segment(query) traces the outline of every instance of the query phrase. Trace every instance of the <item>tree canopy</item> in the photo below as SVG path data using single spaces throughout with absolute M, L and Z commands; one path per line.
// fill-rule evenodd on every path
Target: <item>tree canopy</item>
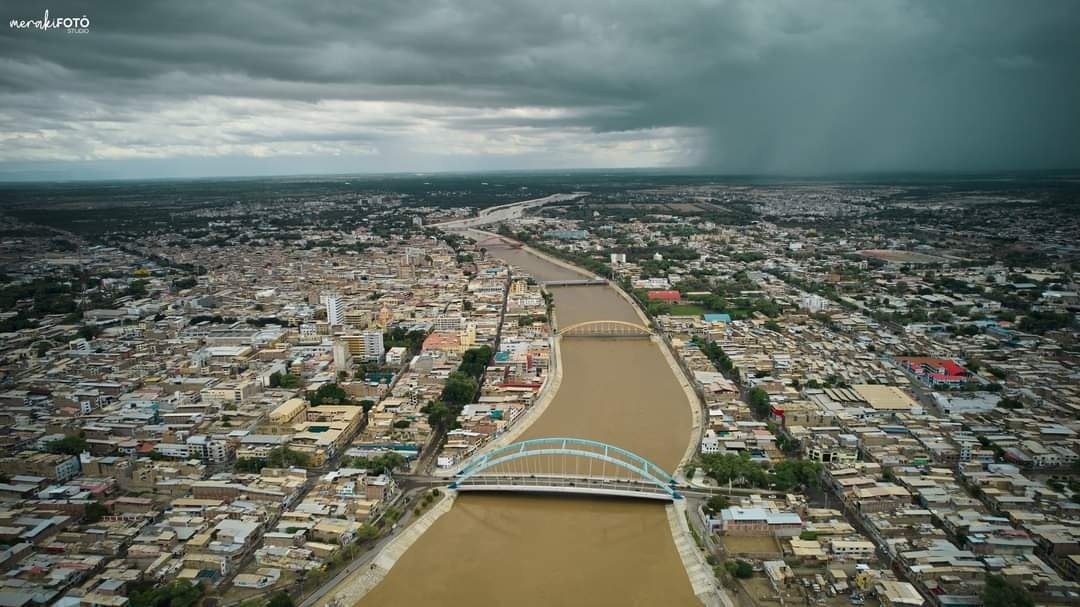
M 312 465 L 311 456 L 305 453 L 291 449 L 285 446 L 272 449 L 268 454 L 266 465 L 270 467 L 285 467 L 296 466 L 306 468 Z
M 319 405 L 326 404 L 330 405 L 339 404 L 345 404 L 350 402 L 347 393 L 336 383 L 327 383 L 320 386 L 317 390 L 307 392 L 308 401 L 313 405 Z
M 820 463 L 808 460 L 798 459 L 787 459 L 777 462 L 773 468 L 771 480 L 780 491 L 787 491 L 799 487 L 815 487 L 819 485 L 822 467 Z
M 193 607 L 203 596 L 203 586 L 193 584 L 186 580 L 177 580 L 163 585 L 156 585 L 140 591 L 132 591 L 129 595 L 130 607 Z
M 294 389 L 300 387 L 303 379 L 298 375 L 286 373 L 285 375 L 278 372 L 275 372 L 270 375 L 269 382 L 269 387 L 273 388 Z
M 79 436 L 75 435 L 68 435 L 61 439 L 51 441 L 47 444 L 47 448 L 50 452 L 77 456 L 88 449 L 88 444 L 86 440 Z
M 378 474 L 385 473 L 391 473 L 396 469 L 400 468 L 406 465 L 407 461 L 405 457 L 398 453 L 392 451 L 388 451 L 371 458 L 367 457 L 353 457 L 348 464 L 352 467 L 365 469 L 370 473 Z
M 485 345 L 467 350 L 463 355 L 458 371 L 474 378 L 479 379 L 483 374 L 486 367 L 492 356 L 492 351 L 490 347 Z
M 769 416 L 770 411 L 770 401 L 768 393 L 763 389 L 759 387 L 755 387 L 750 390 L 749 395 L 750 406 L 755 415 L 760 418 Z
M 713 515 L 719 513 L 720 511 L 730 507 L 730 501 L 728 497 L 723 495 L 712 495 L 707 501 L 703 508 L 706 514 Z
M 983 607 L 1034 607 L 1034 601 L 1026 589 L 1019 585 L 1008 581 L 1005 577 L 997 575 L 987 575 L 984 589 L 982 595 Z
M 460 408 L 472 401 L 478 387 L 477 380 L 466 374 L 459 372 L 453 372 L 448 378 L 441 395 L 441 400 L 450 408 Z
M 266 607 L 293 607 L 294 603 L 289 594 L 283 591 L 279 591 L 272 595 L 267 603 Z
M 705 454 L 701 456 L 702 466 L 706 473 L 718 483 L 722 484 L 747 485 L 758 487 L 764 487 L 767 483 L 768 477 L 764 468 L 751 460 L 749 454 L 744 452 L 740 454 Z

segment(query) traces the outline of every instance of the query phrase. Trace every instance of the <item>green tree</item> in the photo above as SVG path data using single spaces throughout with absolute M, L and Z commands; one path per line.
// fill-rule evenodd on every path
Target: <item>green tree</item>
M 743 579 L 752 577 L 753 571 L 751 564 L 746 561 L 739 559 L 734 560 L 729 560 L 724 563 L 725 568 L 732 576 Z
M 132 590 L 128 595 L 130 607 L 193 607 L 202 597 L 204 590 L 202 586 L 194 584 L 186 580 L 177 580 L 163 585 L 150 585 L 144 589 Z
M 757 487 L 766 487 L 768 483 L 768 475 L 761 465 L 752 461 L 748 453 L 744 452 L 739 454 L 706 454 L 701 456 L 702 469 L 706 470 L 706 474 L 721 484 L 747 485 Z
M 271 596 L 271 597 L 267 603 L 266 607 L 294 607 L 293 601 L 289 594 L 283 591 L 279 591 Z
M 257 458 L 238 458 L 235 463 L 235 471 L 243 473 L 257 473 L 263 468 L 263 462 Z
M 337 383 L 324 383 L 315 392 L 309 391 L 307 394 L 309 402 L 313 405 L 331 404 L 329 405 L 349 403 L 348 394 Z
M 1023 404 L 1020 400 L 1013 398 L 1007 397 L 1001 399 L 996 406 L 1001 408 L 1010 409 L 1018 409 L 1023 408 Z
M 102 329 L 98 325 L 91 323 L 80 326 L 76 333 L 78 337 L 88 340 L 92 340 L 102 333 Z
M 446 428 L 451 420 L 449 408 L 443 402 L 432 401 L 425 405 L 420 411 L 427 414 L 427 420 L 430 426 Z
M 311 458 L 308 454 L 283 446 L 272 449 L 269 453 L 265 464 L 269 467 L 281 468 L 295 466 L 306 468 L 311 467 Z
M 779 490 L 785 491 L 800 487 L 815 487 L 819 485 L 822 467 L 820 463 L 808 460 L 798 459 L 786 459 L 777 463 L 773 468 L 771 480 Z
M 77 456 L 88 449 L 88 444 L 86 440 L 77 435 L 67 435 L 62 439 L 51 441 L 46 446 L 49 452 Z
M 395 470 L 404 467 L 407 463 L 407 459 L 399 453 L 391 451 L 387 451 L 372 458 L 364 457 L 356 457 L 351 459 L 349 463 L 351 467 L 366 469 L 369 473 L 376 474 L 391 473 Z
M 482 376 L 486 367 L 492 356 L 492 349 L 488 346 L 481 346 L 481 347 L 469 349 L 463 354 L 461 363 L 458 369 L 459 372 L 472 377 L 478 379 Z
M 372 525 L 364 523 L 355 533 L 355 537 L 358 542 L 364 542 L 375 538 L 378 534 L 378 529 Z
M 84 521 L 87 523 L 97 523 L 110 513 L 109 509 L 105 506 L 98 502 L 94 501 L 87 504 L 84 513 Z
M 147 296 L 147 281 L 143 280 L 132 280 L 124 294 L 136 298 L 142 298 Z
M 703 508 L 706 514 L 712 515 L 718 513 L 726 508 L 730 507 L 730 501 L 728 497 L 723 495 L 713 495 L 708 500 Z
M 287 373 L 283 374 L 278 372 L 271 373 L 269 380 L 269 388 L 296 389 L 302 384 L 302 378 L 298 375 Z
M 174 289 L 179 290 L 189 289 L 195 287 L 198 283 L 197 279 L 192 276 L 181 278 L 173 281 L 172 285 Z
M 299 388 L 302 383 L 302 379 L 299 375 L 287 373 L 281 376 L 280 387 L 284 389 L 292 389 Z
M 756 416 L 760 418 L 768 417 L 770 410 L 770 401 L 768 393 L 763 389 L 759 387 L 755 387 L 750 390 L 749 395 L 749 402 L 751 409 Z
M 460 372 L 455 372 L 450 374 L 441 395 L 441 399 L 446 405 L 452 409 L 456 407 L 458 410 L 466 404 L 471 402 L 476 393 L 478 386 L 476 379 Z
M 982 599 L 983 607 L 1034 607 L 1034 601 L 1026 589 L 1018 584 L 1009 582 L 1005 577 L 991 574 L 986 576 Z

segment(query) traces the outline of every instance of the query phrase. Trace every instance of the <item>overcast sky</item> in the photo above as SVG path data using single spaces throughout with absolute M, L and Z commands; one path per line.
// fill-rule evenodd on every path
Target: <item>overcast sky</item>
M 141 0 L 137 2 L 51 2 L 0 0 L 0 179 L 130 177 L 554 168 L 698 166 L 725 173 L 820 174 L 874 171 L 1080 168 L 1080 1 L 829 0 L 676 2 L 667 0 L 285 1 Z M 88 33 L 11 28 L 10 20 L 42 19 L 47 8 L 51 17 L 88 17 Z

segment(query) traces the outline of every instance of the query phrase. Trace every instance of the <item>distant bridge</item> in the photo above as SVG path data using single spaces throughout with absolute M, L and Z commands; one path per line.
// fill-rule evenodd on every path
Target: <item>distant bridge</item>
M 493 236 L 476 241 L 476 247 L 489 249 L 519 249 L 523 246 L 520 242 L 501 236 Z
M 676 489 L 674 479 L 660 467 L 629 451 L 597 441 L 572 438 L 543 438 L 518 442 L 487 452 L 463 469 L 450 486 L 459 491 L 515 492 L 581 494 L 640 498 L 672 501 L 683 497 Z
M 557 334 L 569 337 L 597 337 L 606 338 L 645 337 L 653 336 L 654 332 L 647 326 L 624 321 L 612 320 L 599 320 L 595 321 L 588 321 L 569 325 L 560 329 Z
M 545 281 L 541 284 L 546 287 L 555 286 L 591 286 L 595 285 L 602 286 L 609 284 L 605 279 L 570 279 L 568 280 L 559 280 Z

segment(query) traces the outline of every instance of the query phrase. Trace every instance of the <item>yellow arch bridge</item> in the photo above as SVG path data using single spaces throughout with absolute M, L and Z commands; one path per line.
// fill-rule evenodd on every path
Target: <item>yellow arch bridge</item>
M 557 334 L 568 337 L 596 337 L 605 338 L 650 337 L 655 333 L 649 327 L 639 324 L 625 321 L 611 320 L 597 320 L 577 323 L 569 325 L 558 330 Z

